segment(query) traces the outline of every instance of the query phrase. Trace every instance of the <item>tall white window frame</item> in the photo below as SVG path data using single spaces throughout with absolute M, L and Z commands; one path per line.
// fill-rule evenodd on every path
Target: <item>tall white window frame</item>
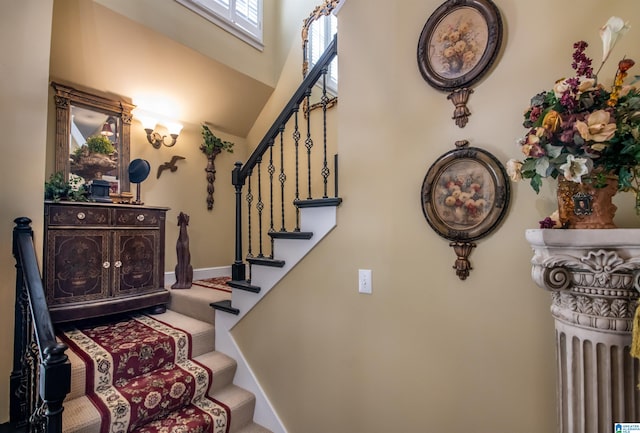
M 336 15 L 333 13 L 321 16 L 311 24 L 308 34 L 308 52 L 309 70 L 312 69 L 333 39 L 338 29 L 338 23 Z M 336 57 L 330 64 L 327 75 L 327 88 L 332 92 L 337 94 L 338 86 L 338 58 Z
M 249 44 L 257 49 L 261 50 L 264 48 L 263 41 L 263 0 L 174 0 L 177 2 Z

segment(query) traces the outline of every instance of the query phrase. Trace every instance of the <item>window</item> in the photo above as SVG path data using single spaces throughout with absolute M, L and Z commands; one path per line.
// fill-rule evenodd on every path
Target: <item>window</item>
M 262 15 L 262 10 L 263 0 L 176 0 L 177 2 L 243 40 L 258 49 L 263 50 Z
M 311 24 L 308 35 L 308 51 L 309 69 L 312 69 L 328 46 L 337 32 L 338 25 L 336 16 L 332 14 L 321 16 Z M 338 67 L 337 63 L 338 59 L 337 56 L 332 62 L 329 67 L 327 78 L 327 88 L 336 93 L 337 93 L 338 83 Z

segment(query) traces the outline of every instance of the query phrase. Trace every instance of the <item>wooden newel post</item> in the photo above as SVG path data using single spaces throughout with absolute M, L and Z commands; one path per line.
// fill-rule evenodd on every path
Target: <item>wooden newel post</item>
M 193 268 L 190 262 L 189 237 L 188 238 L 187 228 L 189 221 L 189 216 L 181 211 L 178 217 L 179 234 L 176 246 L 177 260 L 177 264 L 175 268 L 176 282 L 170 287 L 173 289 L 187 289 L 192 286 L 193 276 Z

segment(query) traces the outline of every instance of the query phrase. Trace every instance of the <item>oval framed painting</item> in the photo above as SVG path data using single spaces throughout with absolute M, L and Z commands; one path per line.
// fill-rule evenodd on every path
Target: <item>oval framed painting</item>
M 497 57 L 502 41 L 502 22 L 498 8 L 491 0 L 448 0 L 437 8 L 427 21 L 419 37 L 417 56 L 420 71 L 424 79 L 433 87 L 441 90 L 448 91 L 468 86 L 480 80 L 489 69 Z
M 497 227 L 504 217 L 508 208 L 510 196 L 509 179 L 503 166 L 494 156 L 485 150 L 473 147 L 467 147 L 468 143 L 465 139 L 456 143 L 457 148 L 442 155 L 429 169 L 423 181 L 421 192 L 421 201 L 423 212 L 430 226 L 442 237 L 452 241 L 467 242 L 479 239 L 487 235 Z

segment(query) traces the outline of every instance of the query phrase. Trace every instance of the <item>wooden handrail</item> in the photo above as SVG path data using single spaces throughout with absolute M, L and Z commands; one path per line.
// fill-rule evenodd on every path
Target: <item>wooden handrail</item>
M 237 281 L 242 281 L 246 279 L 246 271 L 243 259 L 242 234 L 242 190 L 247 179 L 268 149 L 272 146 L 276 138 L 282 131 L 284 126 L 299 109 L 305 98 L 309 98 L 313 88 L 321 78 L 325 78 L 330 64 L 337 55 L 337 33 L 333 39 L 312 69 L 304 78 L 302 82 L 258 145 L 243 166 L 242 162 L 236 162 L 232 175 L 232 183 L 235 189 L 235 211 L 236 215 L 235 248 L 235 258 L 232 268 L 232 280 Z M 323 89 L 327 88 L 323 84 Z
M 273 124 L 247 161 L 239 170 L 238 175 L 233 177 L 234 185 L 242 185 L 251 171 L 269 147 L 271 142 L 275 139 L 280 131 L 281 126 L 285 124 L 291 117 L 296 109 L 321 77 L 326 69 L 337 54 L 337 33 L 333 39 L 317 62 L 298 88 Z
M 63 401 L 70 390 L 71 376 L 71 366 L 65 353 L 67 346 L 57 342 L 53 325 L 49 314 L 33 242 L 33 232 L 30 226 L 31 220 L 25 217 L 14 219 L 13 253 L 16 261 L 17 276 L 16 281 L 16 319 L 14 334 L 14 367 L 11 380 L 11 424 L 21 424 L 34 421 L 34 412 L 40 410 L 36 401 L 35 388 L 39 390 L 39 396 L 44 407 L 44 420 L 46 433 L 62 433 L 62 421 Z M 26 362 L 32 340 L 37 345 L 39 358 L 38 364 Z M 39 371 L 29 371 L 36 366 Z

